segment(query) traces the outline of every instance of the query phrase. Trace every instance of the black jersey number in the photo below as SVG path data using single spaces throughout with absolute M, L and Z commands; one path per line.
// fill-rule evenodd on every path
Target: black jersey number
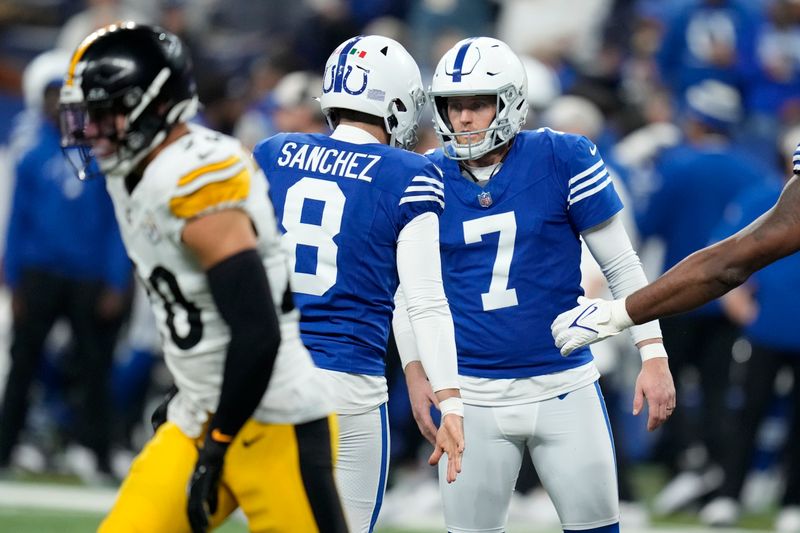
M 164 267 L 156 266 L 152 272 L 148 280 L 150 287 L 158 294 L 162 301 L 167 315 L 166 323 L 172 340 L 180 349 L 187 350 L 199 343 L 203 334 L 203 325 L 200 311 L 194 303 L 186 299 L 180 289 L 175 275 Z M 186 314 L 186 321 L 188 325 L 188 332 L 182 337 L 178 332 L 175 325 L 175 306 L 180 306 Z

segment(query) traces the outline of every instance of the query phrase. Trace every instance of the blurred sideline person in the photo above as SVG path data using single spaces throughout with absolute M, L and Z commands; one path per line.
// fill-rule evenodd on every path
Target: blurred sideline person
M 643 240 L 654 238 L 664 243 L 664 271 L 669 269 L 687 255 L 707 245 L 727 206 L 742 191 L 763 181 L 766 171 L 746 156 L 732 138 L 742 115 L 741 96 L 735 88 L 714 80 L 705 80 L 688 88 L 681 124 L 684 139 L 678 145 L 663 151 L 654 161 L 658 184 L 637 216 L 637 223 Z M 684 316 L 668 317 L 661 322 L 679 397 L 685 396 L 686 374 L 695 376 L 702 397 L 697 410 L 682 409 L 675 413 L 669 426 L 665 427 L 654 453 L 670 470 L 672 478 L 654 500 L 654 509 L 661 514 L 672 513 L 719 487 L 723 477 L 719 462 L 728 445 L 731 412 L 728 401 L 733 347 L 740 334 L 740 328 L 725 316 L 717 301 Z
M 196 111 L 197 97 L 187 50 L 176 36 L 156 27 L 123 22 L 106 27 L 87 37 L 73 54 L 61 94 L 62 142 L 74 156 L 79 175 L 86 178 L 102 172 L 114 205 L 124 242 L 151 299 L 166 359 L 179 391 L 168 407 L 168 421 L 162 424 L 134 462 L 111 511 L 99 528 L 101 532 L 204 532 L 218 525 L 239 505 L 244 511 L 251 531 L 346 531 L 333 476 L 336 427 L 324 389 L 298 335 L 298 316 L 289 293 L 286 255 L 282 253 L 264 181 L 237 140 L 187 122 Z
M 335 392 L 335 411 L 339 414 L 340 437 L 336 476 L 352 532 L 373 531 L 385 490 L 389 456 L 389 434 L 385 361 L 394 296 L 399 282 L 403 284 L 419 345 L 425 348 L 423 361 L 443 415 L 439 431 L 432 438 L 436 447 L 428 462 L 441 465 L 443 479 L 455 481 L 464 447 L 461 404 L 452 318 L 442 286 L 438 236 L 439 217 L 444 206 L 441 172 L 425 157 L 400 148 L 410 149 L 416 142 L 417 123 L 425 101 L 419 70 L 413 59 L 397 41 L 374 35 L 350 38 L 334 50 L 325 66 L 320 103 L 333 135 L 288 133 L 274 136 L 257 145 L 254 155 L 270 184 L 270 194 L 290 258 L 294 299 L 301 312 L 300 335 Z M 438 461 L 445 452 L 448 460 Z
M 110 199 L 101 182 L 82 182 L 75 179 L 61 150 L 58 126 L 58 94 L 69 60 L 68 52 L 53 50 L 36 57 L 25 71 L 24 84 L 28 106 L 15 130 L 15 143 L 19 154 L 15 167 L 15 185 L 7 236 L 3 269 L 5 281 L 12 293 L 13 336 L 10 348 L 11 363 L 4 392 L 0 425 L 0 468 L 8 467 L 28 413 L 30 389 L 42 360 L 45 342 L 57 319 L 65 318 L 69 323 L 76 361 L 80 366 L 78 420 L 73 432 L 78 442 L 93 452 L 97 471 L 103 476 L 110 475 L 111 414 L 110 409 L 110 371 L 117 337 L 127 306 L 131 281 L 131 268 L 121 240 Z
M 429 92 L 442 147 L 428 156 L 442 169 L 448 203 L 442 217 L 440 233 L 444 285 L 454 318 L 465 415 L 464 471 L 455 484 L 440 483 L 448 532 L 504 531 L 511 496 L 526 448 L 557 510 L 563 530 L 619 531 L 618 494 L 613 442 L 591 352 L 585 349 L 573 359 L 561 357 L 550 338 L 548 326 L 559 310 L 583 293 L 580 284 L 581 236 L 600 265 L 614 294 L 626 294 L 647 282 L 617 213 L 623 208 L 595 145 L 584 137 L 548 130 L 520 131 L 527 114 L 526 73 L 520 60 L 504 42 L 484 36 L 460 41 L 439 60 Z M 640 412 L 645 397 L 650 403 L 648 430 L 663 424 L 674 404 L 674 390 L 657 322 L 638 328 L 633 335 L 644 361 L 636 386 L 634 409 Z M 431 399 L 424 372 L 418 362 L 413 338 L 419 334 L 408 325 L 408 315 L 399 298 L 394 323 L 398 347 L 403 358 L 414 412 L 424 434 L 431 432 L 428 411 Z

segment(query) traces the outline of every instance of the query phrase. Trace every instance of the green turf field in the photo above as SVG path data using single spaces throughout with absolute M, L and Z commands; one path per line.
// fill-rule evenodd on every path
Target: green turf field
M 92 488 L 80 486 L 61 479 L 29 477 L 22 479 L 0 481 L 0 533 L 78 533 L 95 532 L 106 509 L 112 504 L 115 492 L 113 488 Z M 655 518 L 650 527 L 633 529 L 622 527 L 626 533 L 695 533 L 709 530 L 700 525 L 694 512 L 684 512 L 665 518 Z M 659 469 L 636 467 L 634 474 L 634 484 L 648 502 L 663 484 L 665 475 Z M 775 514 L 773 510 L 762 513 L 745 515 L 739 523 L 739 529 L 714 529 L 715 533 L 740 532 L 752 533 L 771 530 Z M 507 533 L 557 533 L 558 529 L 538 527 L 534 524 L 511 525 Z M 232 518 L 216 531 L 223 533 L 245 533 L 248 528 L 239 520 Z M 435 529 L 395 528 L 377 528 L 375 533 L 434 533 Z
M 95 532 L 102 518 L 102 514 L 62 511 L 53 511 L 38 509 L 23 509 L 17 508 L 9 509 L 0 507 L 0 531 L 10 533 L 80 533 Z M 242 524 L 231 521 L 215 531 L 222 533 L 247 533 L 247 528 Z
M 4 533 L 84 533 L 96 531 L 103 514 L 62 511 L 53 511 L 38 509 L 4 508 L 0 507 L 0 530 Z M 704 530 L 691 515 L 675 516 L 668 521 L 658 521 L 648 528 L 637 530 L 642 533 L 664 533 L 689 532 L 696 533 Z M 769 530 L 771 522 L 756 518 L 744 519 L 739 530 L 713 529 L 717 533 L 734 532 L 734 531 L 750 533 Z M 234 520 L 230 520 L 216 531 L 220 533 L 247 533 L 246 526 Z M 434 533 L 434 530 L 385 528 L 376 530 L 376 533 Z M 557 533 L 553 530 L 537 528 L 533 525 L 529 528 L 521 528 L 510 529 L 508 533 Z

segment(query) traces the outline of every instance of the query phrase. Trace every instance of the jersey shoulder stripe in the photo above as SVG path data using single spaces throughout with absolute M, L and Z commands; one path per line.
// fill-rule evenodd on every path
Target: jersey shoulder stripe
M 596 194 L 605 188 L 612 183 L 612 179 L 610 174 L 606 171 L 603 175 L 598 177 L 598 179 L 604 178 L 600 183 L 593 187 L 574 196 L 570 192 L 569 203 L 570 206 L 584 199 Z
M 433 195 L 419 195 L 417 196 L 405 196 L 401 198 L 399 204 L 403 204 L 411 202 L 437 202 L 444 210 L 444 201 L 438 197 Z
M 592 195 L 598 192 L 611 183 L 611 176 L 606 168 L 602 159 L 592 166 L 576 175 L 569 180 L 569 190 L 568 203 L 571 205 Z
M 174 216 L 185 219 L 193 218 L 207 212 L 236 205 L 242 202 L 249 196 L 251 177 L 250 169 L 243 165 L 239 165 L 239 172 L 225 179 L 204 180 L 204 183 L 180 196 L 175 196 L 170 200 L 169 207 Z
M 444 186 L 442 181 L 437 177 L 429 175 L 418 175 L 413 177 L 410 184 L 405 189 L 399 203 L 401 204 L 409 202 L 424 201 L 435 201 L 444 209 Z
M 194 180 L 203 175 L 219 171 L 223 172 L 241 162 L 241 158 L 237 155 L 231 155 L 231 156 L 223 160 L 210 163 L 195 169 L 181 177 L 178 181 L 178 187 L 184 186 L 190 183 Z

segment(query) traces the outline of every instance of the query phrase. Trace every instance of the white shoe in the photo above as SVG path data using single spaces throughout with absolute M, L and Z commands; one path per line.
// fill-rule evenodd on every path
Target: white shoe
M 780 505 L 780 498 L 784 490 L 785 482 L 785 478 L 780 468 L 775 467 L 765 470 L 751 470 L 747 475 L 744 481 L 739 498 L 744 511 L 748 513 L 764 513 Z
M 125 479 L 135 458 L 135 454 L 131 451 L 126 449 L 117 449 L 112 452 L 111 457 L 111 471 L 113 476 L 117 479 Z
M 71 444 L 65 449 L 61 458 L 62 462 L 62 468 L 65 473 L 74 475 L 86 482 L 92 479 L 97 474 L 97 463 L 94 454 L 87 448 L 83 446 L 75 444 Z
M 680 473 L 671 480 L 657 496 L 653 505 L 654 511 L 658 514 L 664 515 L 671 514 L 720 487 L 724 479 L 724 474 L 721 468 L 716 466 L 709 468 L 702 472 L 689 471 Z
M 75 444 L 71 444 L 65 450 L 61 458 L 61 470 L 65 473 L 77 476 L 84 483 L 91 486 L 114 486 L 118 484 L 117 480 L 110 474 L 103 472 L 98 469 L 96 456 L 89 449 L 81 445 Z
M 699 518 L 702 523 L 709 526 L 724 527 L 730 527 L 736 524 L 740 516 L 740 505 L 735 499 L 728 497 L 718 497 L 713 500 L 703 507 L 699 514 Z
M 11 464 L 23 471 L 31 473 L 44 473 L 47 468 L 47 461 L 44 454 L 34 445 L 25 443 L 21 443 L 13 450 Z
M 775 530 L 780 533 L 800 533 L 800 506 L 788 506 L 781 509 L 775 521 Z

